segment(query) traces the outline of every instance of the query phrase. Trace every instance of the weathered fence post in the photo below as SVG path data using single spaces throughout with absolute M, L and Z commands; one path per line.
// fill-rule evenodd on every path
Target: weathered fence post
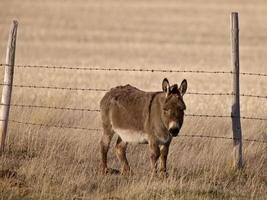
M 232 13 L 231 14 L 231 42 L 232 46 L 231 59 L 233 70 L 233 94 L 234 92 L 233 99 L 232 110 L 231 114 L 232 118 L 233 142 L 234 148 L 234 167 L 239 169 L 241 168 L 243 164 L 242 157 L 242 134 L 241 130 L 240 113 L 240 99 L 239 70 L 239 28 L 238 17 L 238 13 L 234 12 Z
M 6 58 L 6 62 L 4 78 L 4 83 L 2 93 L 1 105 L 0 114 L 0 140 L 1 142 L 0 151 L 3 152 L 5 147 L 5 143 L 7 132 L 8 121 L 9 115 L 10 106 L 12 89 L 13 78 L 14 68 L 15 59 L 16 39 L 18 22 L 17 21 L 13 21 L 11 26 L 7 47 Z

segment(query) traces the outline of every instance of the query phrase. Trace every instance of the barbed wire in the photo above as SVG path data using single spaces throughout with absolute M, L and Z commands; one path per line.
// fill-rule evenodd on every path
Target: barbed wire
M 185 116 L 190 117 L 198 117 L 213 118 L 231 118 L 231 116 L 229 115 L 216 115 L 202 114 L 193 114 L 189 113 L 188 115 L 186 112 Z
M 12 87 L 20 88 L 24 88 L 41 89 L 46 89 L 61 90 L 80 91 L 106 92 L 110 90 L 109 89 L 99 88 L 82 88 L 68 87 L 50 86 L 29 85 L 14 84 L 13 83 Z M 219 93 L 213 92 L 210 93 L 206 92 L 187 92 L 188 95 L 194 95 L 213 96 L 232 96 L 236 94 L 228 92 L 227 93 L 217 92 Z M 243 93 L 239 95 L 243 97 L 247 97 L 258 98 L 267 99 L 267 96 L 260 95 L 256 95 L 246 94 Z M 0 83 L 0 86 L 12 86 L 9 84 L 4 84 Z
M 9 121 L 14 123 L 27 125 L 45 127 L 54 128 L 67 129 L 71 129 L 82 130 L 99 132 L 103 130 L 104 129 L 96 128 L 91 128 L 79 127 L 75 127 L 59 125 L 52 125 L 37 123 L 29 122 L 25 122 L 11 119 Z M 222 136 L 218 136 L 202 135 L 198 135 L 186 134 L 184 135 L 177 135 L 180 137 L 184 137 L 201 138 L 218 139 L 235 140 L 240 139 L 238 138 Z M 263 140 L 251 139 L 244 138 L 246 139 L 242 139 L 243 141 L 250 142 L 263 143 L 267 143 L 267 141 Z M 0 121 L 4 121 L 2 120 L 0 120 Z
M 64 110 L 73 111 L 92 112 L 99 112 L 102 110 L 98 109 L 80 108 L 62 107 L 53 106 L 35 105 L 16 104 L 3 104 L 1 103 L 0 105 L 4 105 L 9 106 L 27 108 L 38 108 L 47 109 Z M 202 117 L 209 118 L 238 118 L 239 116 L 224 115 L 220 115 L 202 114 L 198 114 L 186 113 L 185 116 L 190 117 L 197 117 L 204 118 Z M 240 119 L 250 120 L 267 121 L 267 118 L 254 117 L 246 116 L 240 116 Z
M 233 93 L 227 92 L 229 93 L 225 93 L 217 92 L 219 93 L 213 92 L 210 93 L 206 92 L 192 92 L 188 91 L 190 92 L 186 92 L 186 95 L 196 95 L 211 96 L 233 96 Z
M 89 88 L 80 88 L 66 87 L 50 86 L 46 86 L 30 85 L 25 85 L 17 84 L 13 84 L 12 87 L 21 88 L 25 88 L 42 89 L 48 89 L 61 90 L 65 90 L 82 91 L 102 91 L 100 92 L 109 91 L 105 89 Z M 2 84 L 0 83 L 1 86 L 12 86 L 9 84 Z
M 46 69 L 69 70 L 96 71 L 112 71 L 135 72 L 150 72 L 173 73 L 192 73 L 215 74 L 232 74 L 235 72 L 229 71 L 218 71 L 196 70 L 185 70 L 153 69 L 131 68 L 114 68 L 84 67 L 68 67 L 64 66 L 34 65 L 15 65 L 15 67 L 20 68 L 41 68 Z M 71 129 L 89 131 L 94 131 L 98 132 L 102 130 L 98 128 L 92 128 L 72 126 L 58 125 L 52 125 L 40 123 L 17 121 L 19 120 L 10 119 L 9 122 L 26 125 L 35 126 L 55 128 L 66 129 Z M 26 85 L 13 84 L 13 87 L 23 88 L 46 89 L 64 90 L 81 91 L 94 91 L 103 92 L 108 91 L 108 89 L 92 88 L 78 88 L 68 87 L 48 86 Z M 10 106 L 25 108 L 33 108 L 52 109 L 61 110 L 93 112 L 100 112 L 100 110 L 98 109 L 79 108 L 63 107 L 51 106 L 35 105 L 13 104 L 8 105 Z M 204 138 L 234 140 L 239 138 L 220 136 L 198 135 L 187 135 L 178 135 L 181 137 Z M 220 118 L 234 118 L 240 116 L 219 115 L 197 114 L 185 114 L 185 116 L 192 117 Z M 188 92 L 188 94 L 193 95 L 216 96 L 231 96 L 235 93 L 222 93 L 192 92 Z M 267 77 L 267 74 L 262 73 L 244 72 L 240 72 L 240 75 L 248 76 L 252 76 Z M 265 118 L 242 116 L 241 115 L 240 119 L 267 121 L 267 119 Z M 256 95 L 246 94 L 240 94 L 240 96 L 247 97 L 262 98 L 266 99 L 267 96 Z M 251 139 L 243 139 L 243 141 L 250 142 L 267 143 L 267 141 L 263 140 Z M 0 64 L 0 66 L 9 66 L 6 64 Z M 5 85 L 12 86 L 7 84 L 0 84 L 3 86 Z M 8 104 L 0 104 L 2 105 L 6 105 Z
M 240 94 L 240 96 L 246 97 L 259 98 L 267 99 L 267 96 L 258 95 L 244 94 Z M 234 95 L 234 94 L 233 93 L 233 95 Z
M 162 69 L 153 69 L 133 68 L 111 68 L 91 67 L 78 67 L 80 66 L 74 67 L 65 66 L 47 65 L 25 65 L 19 64 L 21 65 L 14 65 L 15 67 L 20 68 L 38 68 L 49 69 L 68 70 L 74 70 L 93 71 L 121 71 L 130 72 L 128 71 L 135 72 L 152 72 L 171 73 L 195 73 L 214 74 L 232 74 L 235 72 L 231 71 L 218 71 L 198 70 L 182 70 Z M 249 76 L 256 76 L 267 77 L 267 74 L 265 73 L 244 72 L 240 72 L 240 75 Z M 2 63 L 0 63 L 0 66 L 10 66 L 10 65 Z
M 213 93 L 201 92 L 187 92 L 186 94 L 192 95 L 196 95 L 211 96 L 233 96 L 236 94 L 232 92 L 224 93 L 217 93 L 211 92 Z M 254 95 L 242 93 L 239 95 L 243 97 L 247 97 L 260 98 L 267 99 L 267 96 L 259 95 Z
M 213 118 L 238 118 L 240 117 L 240 119 L 251 120 L 267 121 L 267 118 L 253 117 L 247 116 L 239 116 L 223 115 L 218 115 L 202 114 L 185 114 L 185 116 L 192 117 L 198 117 Z
M 256 120 L 263 121 L 267 121 L 267 118 L 251 117 L 244 116 L 239 118 L 242 118 L 240 119 L 251 120 Z
M 37 105 L 33 105 L 17 104 L 5 104 L 1 103 L 0 105 L 12 106 L 14 107 L 31 108 L 37 108 L 50 109 L 61 110 L 76 111 L 93 112 L 100 112 L 100 110 L 98 109 L 93 109 L 83 108 L 79 108 L 63 107 L 51 106 Z
M 245 75 L 250 76 L 258 76 L 267 77 L 267 74 L 265 73 L 260 73 L 246 72 L 240 72 L 240 76 L 241 75 L 247 76 Z
M 27 122 L 20 121 L 11 119 L 10 119 L 7 121 L 19 124 L 29 125 L 34 126 L 47 127 L 52 128 L 69 129 L 83 130 L 90 131 L 101 131 L 101 129 L 93 128 L 79 127 L 73 126 L 57 125 L 52 125 L 39 123 Z M 0 121 L 4 121 L 5 120 L 0 120 Z
M 38 68 L 49 69 L 68 70 L 74 70 L 93 71 L 116 71 L 135 72 L 153 72 L 172 73 L 196 73 L 215 74 L 231 74 L 234 72 L 228 71 L 217 71 L 197 70 L 181 70 L 161 69 L 153 69 L 133 68 L 110 68 L 90 67 L 71 67 L 65 66 L 45 65 L 14 65 L 15 67 L 20 68 Z M 1 63 L 0 66 L 9 66 L 11 65 Z
M 230 137 L 222 136 L 217 136 L 201 135 L 196 135 L 186 134 L 184 135 L 179 135 L 177 136 L 184 137 L 192 137 L 203 138 L 218 139 L 234 140 L 238 140 L 239 138 Z M 242 138 L 243 141 L 250 142 L 265 143 L 267 143 L 267 141 L 264 140 L 250 139 L 245 138 L 245 139 Z

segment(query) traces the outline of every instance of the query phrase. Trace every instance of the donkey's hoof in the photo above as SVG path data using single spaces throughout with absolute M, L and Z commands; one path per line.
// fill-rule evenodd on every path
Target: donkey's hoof
M 169 176 L 168 172 L 164 171 L 160 171 L 159 176 L 159 177 L 164 179 L 169 177 Z
M 116 175 L 120 174 L 120 171 L 116 169 L 110 168 L 105 168 L 107 169 L 103 169 L 103 174 L 106 175 Z

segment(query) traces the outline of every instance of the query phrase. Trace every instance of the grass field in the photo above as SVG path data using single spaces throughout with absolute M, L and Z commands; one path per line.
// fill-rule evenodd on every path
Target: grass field
M 170 1 L 159 0 L 151 1 L 112 0 L 108 1 L 32 0 L 0 0 L 0 63 L 5 62 L 5 52 L 9 29 L 12 19 L 17 19 L 19 23 L 16 56 L 16 64 L 72 66 L 91 67 L 203 70 L 214 70 L 230 71 L 230 13 L 238 10 L 240 18 L 240 62 L 242 72 L 266 73 L 267 33 L 267 3 L 263 0 L 255 2 L 247 0 L 234 2 L 229 0 L 221 1 L 206 0 Z M 169 177 L 165 179 L 150 176 L 149 158 L 146 145 L 129 145 L 127 153 L 129 161 L 135 175 L 130 177 L 117 175 L 100 175 L 99 132 L 31 126 L 9 123 L 7 150 L 0 158 L 0 199 L 114 199 L 267 199 L 267 151 L 266 144 L 244 142 L 244 154 L 245 166 L 242 171 L 232 170 L 232 140 L 227 140 L 178 137 L 172 142 L 168 162 Z M 161 89 L 162 78 L 166 77 L 173 83 L 180 83 L 185 77 L 188 81 L 188 91 L 193 92 L 232 92 L 232 75 L 193 74 L 184 73 L 114 72 L 59 70 L 51 70 L 35 68 L 15 68 L 14 84 L 86 88 L 109 88 L 128 83 L 147 91 L 156 91 Z M 98 109 L 103 92 L 35 89 L 31 88 L 13 88 L 12 103 L 65 107 Z M 9 118 L 21 121 L 54 125 L 75 126 L 91 128 L 102 128 L 99 113 L 41 109 L 31 109 L 12 107 Z M 187 117 L 180 135 L 193 134 L 231 137 L 231 118 L 193 118 Z M 230 115 L 231 103 L 231 96 L 207 96 L 185 95 L 184 99 L 187 105 L 187 113 Z M 241 112 L 243 116 L 267 117 L 267 99 L 241 97 Z M 267 77 L 241 76 L 241 93 L 267 96 Z M 263 121 L 242 120 L 243 138 L 267 140 L 267 123 Z M 110 166 L 117 169 L 119 165 L 112 146 L 109 156 Z M 3 68 L 1 72 L 1 83 L 3 80 Z

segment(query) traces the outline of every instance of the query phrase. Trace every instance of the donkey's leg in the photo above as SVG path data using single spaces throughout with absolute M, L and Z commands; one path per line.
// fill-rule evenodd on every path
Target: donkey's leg
M 107 161 L 107 156 L 111 140 L 114 134 L 113 130 L 110 128 L 105 128 L 104 126 L 104 129 L 102 137 L 100 143 L 101 150 L 102 164 L 102 173 L 105 174 L 108 172 Z
M 166 168 L 167 162 L 167 158 L 169 150 L 169 145 L 171 144 L 167 143 L 169 144 L 162 145 L 160 149 L 160 161 L 161 159 L 160 167 L 160 171 L 162 175 L 167 176 L 167 166 Z
M 116 152 L 117 158 L 118 158 L 120 162 L 122 167 L 121 168 L 121 174 L 125 175 L 126 174 L 130 172 L 130 169 L 128 161 L 126 156 L 127 142 L 122 141 L 121 137 L 118 137 L 116 145 Z
M 160 150 L 159 146 L 155 143 L 151 142 L 149 142 L 150 156 L 151 167 L 154 175 L 157 171 L 157 162 L 160 155 Z

